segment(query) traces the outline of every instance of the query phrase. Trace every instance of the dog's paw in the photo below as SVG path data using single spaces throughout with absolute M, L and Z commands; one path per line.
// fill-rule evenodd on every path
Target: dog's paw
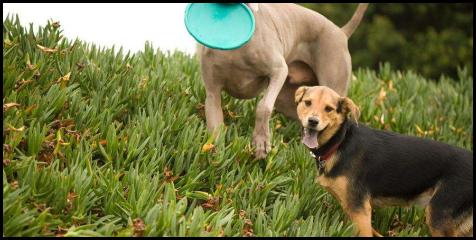
M 271 150 L 271 146 L 270 142 L 269 137 L 266 136 L 254 135 L 253 140 L 253 145 L 255 148 L 255 157 L 258 159 L 264 159 L 270 151 Z

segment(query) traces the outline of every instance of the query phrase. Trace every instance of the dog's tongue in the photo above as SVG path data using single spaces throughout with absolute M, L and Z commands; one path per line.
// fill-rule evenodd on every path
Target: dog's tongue
M 317 130 L 306 128 L 304 128 L 304 132 L 303 136 L 302 141 L 308 148 L 313 149 L 318 147 L 317 137 L 318 133 Z

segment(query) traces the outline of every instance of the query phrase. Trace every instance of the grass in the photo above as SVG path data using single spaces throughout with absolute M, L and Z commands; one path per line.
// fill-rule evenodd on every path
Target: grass
M 165 53 L 155 49 L 148 42 L 143 51 L 133 54 L 65 39 L 58 23 L 51 22 L 37 30 L 22 27 L 18 18 L 8 17 L 3 24 L 3 236 L 352 236 L 353 227 L 334 198 L 314 182 L 316 175 L 315 163 L 300 141 L 300 126 L 279 114 L 274 113 L 271 122 L 273 148 L 266 160 L 256 161 L 250 146 L 257 99 L 242 101 L 222 94 L 226 127 L 216 140 L 207 133 L 204 112 L 205 91 L 201 80 L 197 60 L 181 52 Z M 362 108 L 361 122 L 373 127 L 434 139 L 472 150 L 473 78 L 463 69 L 455 81 L 444 77 L 438 82 L 429 82 L 415 73 L 395 71 L 385 63 L 379 70 L 355 69 L 349 96 Z M 388 208 L 374 210 L 373 227 L 386 236 L 428 236 L 422 208 Z

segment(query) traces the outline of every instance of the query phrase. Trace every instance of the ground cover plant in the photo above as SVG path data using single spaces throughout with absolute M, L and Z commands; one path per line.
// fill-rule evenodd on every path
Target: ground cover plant
M 271 121 L 273 150 L 265 160 L 255 161 L 250 143 L 257 99 L 244 101 L 222 95 L 226 126 L 218 138 L 207 133 L 204 115 L 205 92 L 197 59 L 181 52 L 163 52 L 146 43 L 143 51 L 134 54 L 63 38 L 60 23 L 52 21 L 38 29 L 23 26 L 17 17 L 9 16 L 3 24 L 3 236 L 352 236 L 353 226 L 333 197 L 315 182 L 316 172 L 315 162 L 300 141 L 300 125 L 275 112 Z M 377 69 L 355 69 L 349 95 L 361 109 L 361 122 L 373 127 L 437 140 L 473 150 L 473 79 L 465 69 L 460 69 L 456 80 L 442 78 L 437 82 L 426 80 L 414 72 L 393 71 L 389 64 L 383 64 Z M 429 236 L 424 221 L 423 208 L 387 208 L 374 210 L 372 222 L 375 229 L 386 236 Z

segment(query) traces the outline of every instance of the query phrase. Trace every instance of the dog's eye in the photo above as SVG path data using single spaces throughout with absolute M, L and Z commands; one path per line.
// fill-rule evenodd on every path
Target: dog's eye
M 325 109 L 326 112 L 330 112 L 334 110 L 332 107 L 328 106 L 326 106 Z
M 311 106 L 312 103 L 310 102 L 312 101 L 306 100 L 305 103 L 306 106 Z

